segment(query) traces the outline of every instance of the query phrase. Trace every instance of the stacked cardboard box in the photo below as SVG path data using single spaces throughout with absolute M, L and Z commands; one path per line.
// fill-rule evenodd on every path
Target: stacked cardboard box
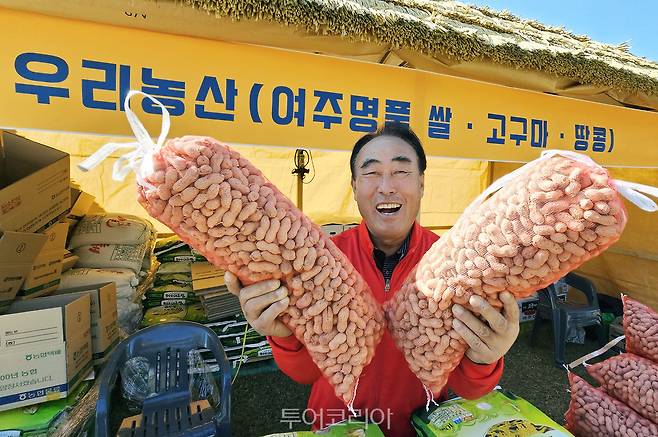
M 51 293 L 56 290 L 59 284 L 63 267 L 63 261 L 66 251 L 65 246 L 69 227 L 68 223 L 56 223 L 42 232 L 46 237 L 46 241 L 33 262 L 32 267 L 25 281 L 18 294 L 18 299 L 27 299 L 46 295 Z
M 79 289 L 58 291 L 63 271 L 72 267 L 78 259 L 66 250 L 69 232 L 77 222 L 95 206 L 94 198 L 77 187 L 71 186 L 69 155 L 8 132 L 0 132 L 0 220 L 0 370 L 0 432 L 21 430 L 29 435 L 45 435 L 60 423 L 62 415 L 75 404 L 92 384 L 81 382 L 93 377 L 92 364 L 101 364 L 119 340 L 117 326 L 117 292 L 114 284 L 102 284 L 83 287 Z
M 78 296 L 82 296 L 86 294 L 90 296 L 90 314 L 92 349 L 92 357 L 94 365 L 100 365 L 105 362 L 109 355 L 120 339 L 117 321 L 118 317 L 117 310 L 117 295 L 115 283 L 105 283 L 103 284 L 93 285 L 57 290 L 56 295 Z
M 5 313 L 15 298 L 25 279 L 31 271 L 33 262 L 45 243 L 46 237 L 41 234 L 33 234 L 5 231 L 0 236 L 0 314 Z
M 37 232 L 59 221 L 70 210 L 70 159 L 68 154 L 37 143 L 22 137 L 3 131 L 0 136 L 4 147 L 6 163 L 6 184 L 0 191 L 0 229 L 6 231 L 29 232 Z
M 0 314 L 4 313 L 22 288 L 22 297 L 33 297 L 53 291 L 61 271 L 64 252 L 63 242 L 66 238 L 66 225 L 57 224 L 70 210 L 70 160 L 68 154 L 37 143 L 22 137 L 3 131 L 0 135 L 0 139 L 4 153 L 2 157 L 3 178 L 0 188 Z
M 65 398 L 90 372 L 92 361 L 91 314 L 90 308 L 91 300 L 89 294 L 77 295 L 52 296 L 14 302 L 8 309 L 8 313 L 0 317 L 0 330 L 3 334 L 0 346 L 0 362 L 2 362 L 2 381 L 0 381 L 0 411 L 7 410 L 52 400 Z

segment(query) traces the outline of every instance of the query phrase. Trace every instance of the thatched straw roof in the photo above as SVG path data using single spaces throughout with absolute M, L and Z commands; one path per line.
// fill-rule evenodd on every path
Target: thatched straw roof
M 628 45 L 609 45 L 531 20 L 525 20 L 510 14 L 448 0 L 125 0 L 54 2 L 50 0 L 0 0 L 3 6 L 54 15 L 179 34 L 237 42 L 256 44 L 414 68 L 526 89 L 615 105 L 623 105 L 658 111 L 658 63 L 630 54 Z
M 601 92 L 614 91 L 613 100 L 624 101 L 629 93 L 654 97 L 658 96 L 658 63 L 632 55 L 625 44 L 615 46 L 594 41 L 585 36 L 576 35 L 561 28 L 550 27 L 533 20 L 524 20 L 506 12 L 499 12 L 454 1 L 402 0 L 176 0 L 180 3 L 204 10 L 216 16 L 243 21 L 263 20 L 293 27 L 310 35 L 335 36 L 355 42 L 374 42 L 388 45 L 391 51 L 413 52 L 439 60 L 444 64 L 479 62 L 495 64 L 504 68 L 538 72 L 542 74 L 571 80 L 569 87 L 585 85 L 599 87 Z M 644 106 L 641 102 L 629 103 Z

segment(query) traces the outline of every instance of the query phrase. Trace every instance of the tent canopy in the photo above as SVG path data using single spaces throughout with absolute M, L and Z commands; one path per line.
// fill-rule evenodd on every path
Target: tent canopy
M 59 16 L 206 38 L 263 45 L 420 69 L 510 86 L 604 103 L 658 111 L 658 63 L 631 54 L 627 44 L 613 45 L 596 42 L 584 35 L 576 35 L 561 28 L 547 26 L 533 20 L 525 20 L 510 14 L 454 1 L 404 0 L 151 0 L 75 0 L 64 3 L 45 0 L 0 0 L 0 5 Z
M 530 20 L 524 20 L 507 13 L 450 1 L 404 0 L 180 0 L 116 0 L 111 2 L 98 0 L 76 0 L 64 3 L 41 0 L 0 0 L 0 4 L 11 8 L 143 29 L 331 55 L 370 62 L 424 70 L 514 87 L 614 105 L 658 112 L 658 63 L 630 54 L 628 45 L 613 46 Z M 621 240 L 608 251 L 585 265 L 581 270 L 594 279 L 603 292 L 615 295 L 622 291 L 658 308 L 658 235 L 655 217 L 629 206 L 629 223 Z M 443 227 L 450 226 L 470 200 L 492 180 L 516 168 L 516 164 L 470 162 L 432 158 L 429 163 L 421 220 L 422 224 Z M 305 188 L 305 210 L 315 221 L 348 223 L 358 219 L 349 184 L 348 157 L 347 152 L 316 152 L 315 156 L 316 179 Z M 291 197 L 294 191 L 291 174 L 292 150 L 244 147 L 240 149 Z M 111 209 L 126 209 L 125 197 L 134 195 L 133 186 L 112 184 L 107 162 L 97 175 L 73 174 Z M 31 137 L 71 152 L 75 164 L 105 140 L 29 133 Z M 658 170 L 612 169 L 612 176 L 658 186 Z M 657 146 L 648 144 L 632 144 L 636 147 Z

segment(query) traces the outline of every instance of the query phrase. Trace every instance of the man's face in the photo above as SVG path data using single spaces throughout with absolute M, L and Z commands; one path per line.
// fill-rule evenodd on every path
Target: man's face
M 387 136 L 380 136 L 367 143 L 359 152 L 356 158 L 352 183 L 353 192 L 360 212 L 374 237 L 383 240 L 390 240 L 405 238 L 418 214 L 424 187 L 424 176 L 420 174 L 417 155 L 410 145 L 397 137 Z

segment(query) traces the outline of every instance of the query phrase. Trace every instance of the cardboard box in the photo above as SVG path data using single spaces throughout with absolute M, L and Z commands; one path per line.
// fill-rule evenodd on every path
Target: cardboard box
M 106 214 L 107 212 L 98 202 L 94 201 L 88 211 L 87 215 L 97 215 Z
M 71 207 L 65 216 L 59 221 L 69 223 L 69 229 L 74 229 L 82 218 L 86 215 L 90 215 L 92 210 L 96 204 L 94 196 L 83 191 L 78 184 L 71 180 Z M 65 265 L 63 270 L 67 270 L 66 265 Z M 68 239 L 67 241 L 67 247 L 68 245 Z
M 48 147 L 19 136 L 3 131 L 1 135 L 7 162 L 7 179 L 8 185 L 0 190 L 0 231 L 35 232 L 70 209 L 70 158 L 67 153 Z
M 117 322 L 118 315 L 117 308 L 116 287 L 115 283 L 103 283 L 105 284 L 92 285 L 59 290 L 54 294 L 59 295 L 75 295 L 80 296 L 87 293 L 91 299 L 91 306 L 90 310 L 91 318 L 91 331 L 93 358 L 93 365 L 99 365 L 103 363 L 119 341 L 119 334 Z
M 343 231 L 346 231 L 355 227 L 359 226 L 359 224 L 355 223 L 351 224 L 348 224 L 343 226 Z
M 65 247 L 69 226 L 67 223 L 57 223 L 46 230 L 44 234 L 46 237 L 46 242 L 34 261 L 31 270 L 18 294 L 18 299 L 25 299 L 43 296 L 57 289 L 59 284 L 62 270 L 62 263 L 64 255 L 66 251 Z
M 192 287 L 194 291 L 219 288 L 225 287 L 224 270 L 207 262 L 195 262 L 191 264 L 192 282 Z
M 74 267 L 77 262 L 79 258 L 77 255 L 73 255 L 70 251 L 66 250 L 63 257 L 62 264 L 62 272 L 64 272 Z
M 70 219 L 79 219 L 87 215 L 92 206 L 95 201 L 95 197 L 81 190 L 71 187 L 71 208 L 67 216 Z
M 32 264 L 46 242 L 47 237 L 42 234 L 33 234 L 13 232 L 0 233 L 0 314 L 4 313 L 15 298 L 25 279 L 31 271 Z
M 327 236 L 331 237 L 335 235 L 339 234 L 344 231 L 344 226 L 341 224 L 328 224 L 321 226 L 321 229 Z
M 44 296 L 49 294 L 56 290 L 60 281 L 62 269 L 62 261 L 63 253 L 50 252 L 43 255 L 38 256 L 31 268 L 30 274 L 17 294 L 17 299 L 31 299 Z
M 2 365 L 0 369 L 0 411 L 63 398 L 85 378 L 91 368 L 90 296 L 85 294 L 81 296 L 53 296 L 25 301 L 18 301 L 9 306 L 9 314 L 0 316 L 0 361 Z
M 537 293 L 536 293 L 528 297 L 516 301 L 520 311 L 520 322 L 527 322 L 532 321 L 535 319 L 539 304 L 539 299 Z M 558 296 L 559 302 L 565 302 L 567 294 L 567 290 L 557 286 Z

